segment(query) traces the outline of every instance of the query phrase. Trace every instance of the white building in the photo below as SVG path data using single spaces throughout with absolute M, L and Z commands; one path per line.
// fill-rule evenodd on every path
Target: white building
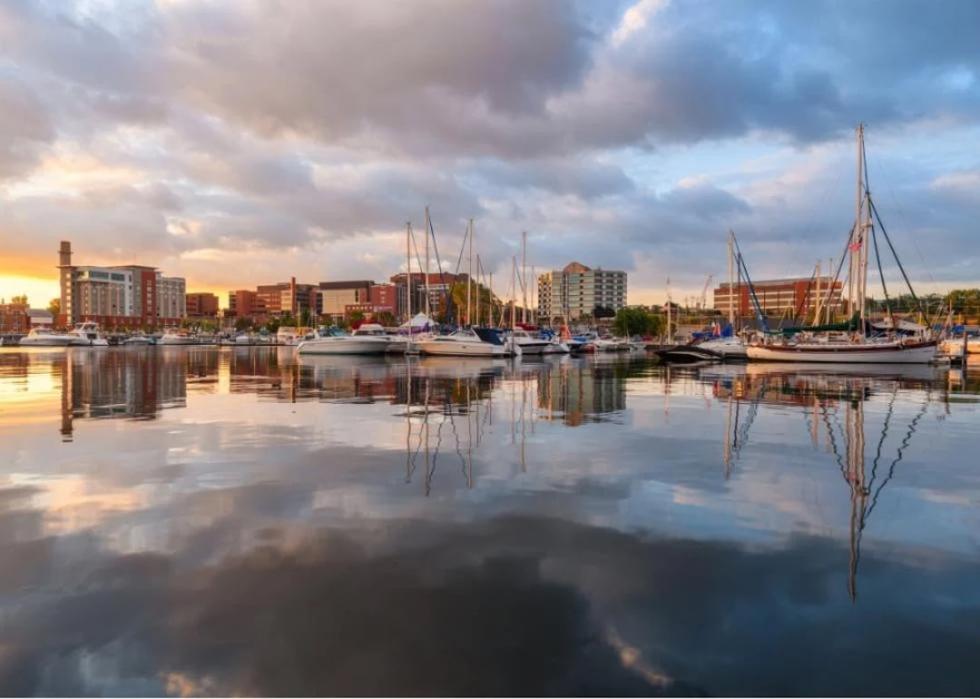
M 553 271 L 540 275 L 538 279 L 538 312 L 540 320 L 549 322 L 559 319 L 570 321 L 592 317 L 596 307 L 608 308 L 615 312 L 626 305 L 627 287 L 627 274 L 622 271 L 604 270 L 600 268 L 590 268 L 577 262 L 572 262 L 563 269 Z

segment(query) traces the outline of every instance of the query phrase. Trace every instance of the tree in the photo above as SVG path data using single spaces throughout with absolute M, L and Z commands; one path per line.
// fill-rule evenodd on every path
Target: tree
M 354 310 L 349 313 L 347 317 L 351 327 L 356 329 L 358 327 L 364 322 L 365 315 L 362 311 L 358 310 Z
M 15 304 L 29 305 L 28 301 L 28 297 L 25 295 L 21 295 L 17 296 L 13 296 L 10 303 Z
M 56 320 L 61 312 L 61 305 L 60 298 L 54 298 L 49 301 L 48 310 Z
M 312 318 L 311 313 L 309 308 L 303 308 L 300 315 L 300 325 L 303 327 L 310 327 Z
M 247 317 L 240 317 L 235 320 L 234 327 L 237 332 L 241 332 L 252 329 L 253 324 L 252 319 Z
M 375 316 L 375 321 L 385 327 L 393 327 L 397 324 L 397 320 L 391 312 L 385 311 L 381 311 Z
M 642 308 L 634 307 L 626 307 L 616 312 L 614 322 L 614 328 L 619 336 L 631 336 L 635 335 L 654 336 L 659 335 L 663 327 L 663 318 Z
M 604 306 L 596 306 L 594 309 L 593 314 L 596 319 L 602 318 L 606 318 L 615 317 L 618 313 L 611 308 Z
M 265 325 L 266 330 L 271 334 L 275 334 L 283 323 L 279 319 L 275 318 L 270 318 Z

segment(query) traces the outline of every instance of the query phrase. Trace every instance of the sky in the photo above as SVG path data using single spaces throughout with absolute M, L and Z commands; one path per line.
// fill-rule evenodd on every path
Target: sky
M 56 295 L 57 241 L 71 240 L 77 264 L 142 263 L 188 279 L 188 289 L 220 292 L 284 280 L 386 279 L 404 268 L 405 223 L 421 231 L 428 204 L 443 260 L 454 269 L 467 219 L 474 218 L 478 253 L 502 294 L 524 230 L 528 235 L 528 264 L 538 270 L 559 268 L 571 260 L 629 272 L 629 303 L 661 302 L 669 280 L 674 300 L 698 296 L 709 274 L 716 283 L 727 276 L 726 233 L 734 229 L 753 277 L 809 276 L 816 261 L 841 255 L 854 212 L 854 127 L 865 122 L 871 193 L 918 291 L 980 285 L 980 53 L 976 47 L 980 5 L 972 0 L 790 3 L 774 0 L 591 2 L 438 0 L 337 2 L 37 1 L 5 0 L 0 12 L 0 298 L 27 292 L 36 307 Z M 898 269 L 887 259 L 883 267 L 891 289 L 898 289 Z

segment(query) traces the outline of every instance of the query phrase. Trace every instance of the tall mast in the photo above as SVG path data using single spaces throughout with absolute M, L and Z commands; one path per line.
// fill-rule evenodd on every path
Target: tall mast
M 668 276 L 667 281 L 667 344 L 671 344 L 673 335 L 671 325 L 672 316 L 670 288 L 670 280 Z
M 512 256 L 512 289 L 513 293 L 512 296 L 511 319 L 511 330 L 513 331 L 516 325 L 516 307 L 517 293 L 516 295 L 517 287 L 517 260 L 516 256 Z
M 489 319 L 488 326 L 492 328 L 494 325 L 494 307 L 493 284 L 493 274 L 491 270 L 488 276 L 488 291 L 489 305 L 488 303 Z
M 407 221 L 406 226 L 406 312 L 409 325 L 409 342 L 411 342 L 411 321 L 412 317 L 411 310 L 411 278 L 412 274 L 411 263 L 411 223 Z
M 429 207 L 425 206 L 425 269 L 423 273 L 424 277 L 425 303 L 425 310 L 427 318 L 431 318 L 429 279 L 429 270 L 430 266 L 429 251 L 430 220 Z
M 861 226 L 861 288 L 860 292 L 861 308 L 862 331 L 863 333 L 867 301 L 867 282 L 870 250 L 867 238 L 871 231 L 871 215 L 866 182 L 866 170 L 863 123 L 858 128 L 859 140 L 858 146 L 859 151 L 858 189 L 861 194 L 860 200 Z
M 522 230 L 522 259 L 521 276 L 522 298 L 522 323 L 527 324 L 527 293 L 526 270 L 526 260 L 527 232 Z
M 821 294 L 821 264 L 819 259 L 816 263 L 815 276 L 816 287 L 815 294 L 815 316 L 814 325 L 819 325 L 820 323 L 822 297 Z M 804 318 L 808 317 L 808 313 L 804 313 Z
M 475 322 L 476 326 L 480 326 L 481 304 L 481 294 L 482 268 L 481 260 L 479 254 L 476 255 L 476 271 L 477 277 L 476 281 L 475 306 Z
M 728 321 L 734 333 L 734 278 L 733 233 L 730 229 L 728 240 L 728 289 L 729 293 L 728 312 Z
M 468 267 L 467 290 L 467 300 L 466 323 L 468 326 L 472 325 L 472 317 L 471 313 L 473 262 L 473 237 L 474 231 L 473 218 L 469 219 L 468 232 Z
M 532 269 L 531 282 L 535 285 L 530 289 L 532 290 L 531 303 L 532 322 L 536 327 L 539 323 L 538 310 L 538 293 L 537 286 L 536 267 L 532 264 Z

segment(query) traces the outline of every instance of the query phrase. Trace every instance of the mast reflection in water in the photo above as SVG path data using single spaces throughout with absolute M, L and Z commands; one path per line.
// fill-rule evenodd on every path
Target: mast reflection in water
M 971 665 L 980 652 L 980 577 L 977 383 L 972 376 L 919 367 L 882 372 L 784 366 L 661 368 L 643 357 L 546 358 L 532 361 L 325 357 L 299 360 L 287 347 L 0 351 L 0 557 L 0 613 L 0 688 L 6 694 L 742 694 L 976 694 L 980 689 Z

